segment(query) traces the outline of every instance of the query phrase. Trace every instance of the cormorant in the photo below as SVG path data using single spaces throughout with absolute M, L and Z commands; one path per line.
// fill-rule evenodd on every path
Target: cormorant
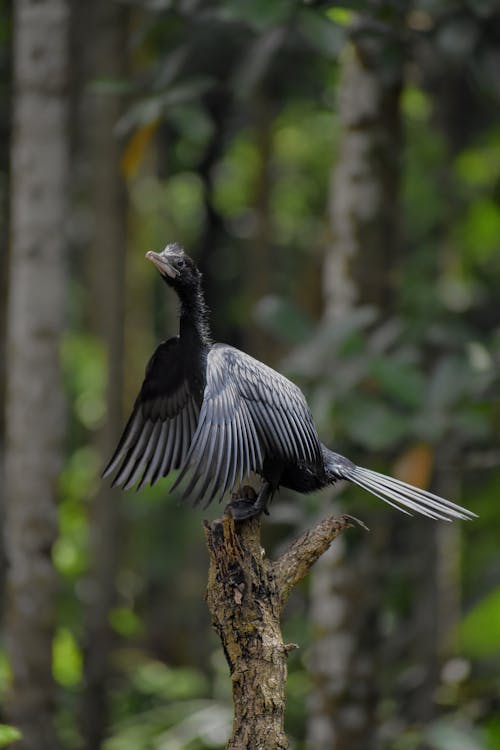
M 298 387 L 285 377 L 242 351 L 225 344 L 213 344 L 210 338 L 207 309 L 202 291 L 201 274 L 193 261 L 178 244 L 168 244 L 162 253 L 148 252 L 145 257 L 154 263 L 166 283 L 176 291 L 180 302 L 180 334 L 160 344 L 147 365 L 144 381 L 115 452 L 102 476 L 116 472 L 113 484 L 128 489 L 139 480 L 138 489 L 148 483 L 152 485 L 175 469 L 180 470 L 172 489 L 186 478 L 183 496 L 208 505 L 216 496 L 220 501 L 227 491 L 236 489 L 252 471 L 262 478 L 262 486 L 256 497 L 234 499 L 227 507 L 236 519 L 241 520 L 267 511 L 268 503 L 279 485 L 304 493 L 310 492 L 342 480 L 353 482 L 405 513 L 413 511 L 434 519 L 471 519 L 475 514 L 446 499 L 377 472 L 357 466 L 348 459 L 331 451 L 320 440 L 304 396 Z

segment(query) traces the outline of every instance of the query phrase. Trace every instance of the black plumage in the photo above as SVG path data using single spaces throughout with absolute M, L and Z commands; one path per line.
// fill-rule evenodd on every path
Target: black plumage
M 144 381 L 122 436 L 103 476 L 115 473 L 113 484 L 127 489 L 138 483 L 138 488 L 151 484 L 178 468 L 179 472 L 173 488 L 183 483 L 183 496 L 205 505 L 240 486 L 252 471 L 263 479 L 258 498 L 232 500 L 229 507 L 237 519 L 247 518 L 266 510 L 268 502 L 277 488 L 281 485 L 303 493 L 319 489 L 342 479 L 355 483 L 403 512 L 414 511 L 434 519 L 472 518 L 475 514 L 445 499 L 374 471 L 359 467 L 344 457 L 329 450 L 320 440 L 304 396 L 298 387 L 282 375 L 250 356 L 230 346 L 211 343 L 208 324 L 208 313 L 203 297 L 200 272 L 178 244 L 171 244 L 160 254 L 150 252 L 146 255 L 157 267 L 166 283 L 176 291 L 180 301 L 180 335 L 160 344 L 147 366 Z

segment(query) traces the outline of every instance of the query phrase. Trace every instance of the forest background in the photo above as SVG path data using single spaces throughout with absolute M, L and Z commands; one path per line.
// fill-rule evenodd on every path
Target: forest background
M 143 254 L 178 240 L 202 268 L 215 339 L 236 345 L 296 379 L 307 395 L 323 441 L 353 459 L 439 492 L 480 514 L 475 522 L 447 524 L 406 518 L 355 488 L 300 498 L 282 490 L 264 524 L 267 553 L 272 554 L 321 516 L 343 508 L 365 520 L 372 532 L 353 531 L 336 541 L 286 607 L 284 637 L 301 645 L 289 658 L 287 731 L 293 747 L 320 750 L 498 750 L 500 746 L 500 471 L 498 377 L 500 339 L 500 4 L 494 0 L 347 0 L 341 3 L 288 0 L 116 0 L 18 0 L 0 5 L 0 493 L 3 533 L 1 572 L 0 721 L 20 728 L 28 750 L 199 750 L 223 747 L 231 723 L 230 680 L 203 601 L 208 563 L 200 522 L 221 512 L 192 510 L 167 493 L 170 479 L 142 492 L 120 493 L 98 479 L 140 385 L 146 361 L 159 341 L 176 333 L 176 304 Z M 18 734 L 4 725 L 0 741 L 9 745 Z

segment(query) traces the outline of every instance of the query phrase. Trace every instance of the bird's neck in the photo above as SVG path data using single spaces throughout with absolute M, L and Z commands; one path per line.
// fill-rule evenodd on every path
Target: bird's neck
M 209 313 L 201 289 L 197 289 L 195 293 L 188 295 L 179 295 L 180 303 L 180 336 L 181 342 L 192 346 L 207 347 L 211 343 L 209 323 Z

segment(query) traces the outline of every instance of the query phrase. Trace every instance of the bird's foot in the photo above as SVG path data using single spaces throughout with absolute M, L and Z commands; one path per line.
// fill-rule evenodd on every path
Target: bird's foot
M 262 493 L 257 494 L 255 490 L 250 485 L 246 485 L 232 495 L 230 503 L 225 508 L 225 513 L 231 515 L 234 519 L 239 521 L 248 519 L 259 515 L 263 512 L 267 514 L 267 504 L 262 502 Z

